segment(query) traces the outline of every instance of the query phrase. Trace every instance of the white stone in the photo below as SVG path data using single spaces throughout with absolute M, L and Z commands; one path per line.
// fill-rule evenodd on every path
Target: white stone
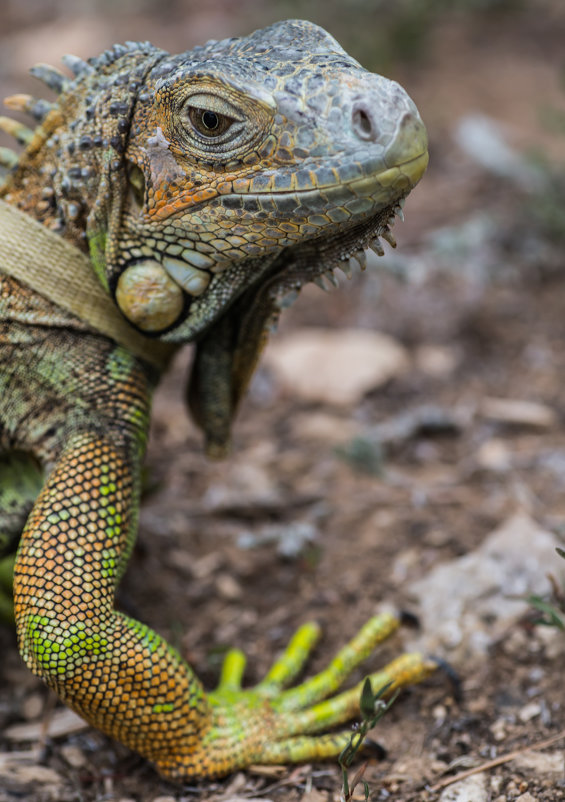
M 550 752 L 542 752 L 529 750 L 522 753 L 512 760 L 512 767 L 528 775 L 539 776 L 543 776 L 556 782 L 565 780 L 565 753 L 561 750 Z
M 411 584 L 410 591 L 419 602 L 418 613 L 422 626 L 422 635 L 410 643 L 410 647 L 430 653 L 445 653 L 449 660 L 457 662 L 486 654 L 490 646 L 504 636 L 528 609 L 527 597 L 532 594 L 543 596 L 551 591 L 547 573 L 555 574 L 558 582 L 565 580 L 565 562 L 556 555 L 555 548 L 560 543 L 553 534 L 544 530 L 529 517 L 520 513 L 509 519 L 493 532 L 472 552 L 458 559 L 438 565 L 424 578 Z
M 481 772 L 454 783 L 443 790 L 440 796 L 440 802 L 487 802 L 489 796 L 487 788 L 487 777 L 485 773 Z
M 312 327 L 301 329 L 271 342 L 265 353 L 265 363 L 280 384 L 286 391 L 307 401 L 341 405 L 356 404 L 367 393 L 406 371 L 408 367 L 408 358 L 406 349 L 391 337 L 374 331 L 351 329 L 330 330 Z

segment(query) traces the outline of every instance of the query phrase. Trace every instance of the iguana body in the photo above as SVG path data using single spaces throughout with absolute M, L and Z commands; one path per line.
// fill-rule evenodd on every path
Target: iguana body
M 25 269 L 6 253 L 0 268 L 0 538 L 11 543 L 23 529 L 15 568 L 14 601 L 20 647 L 26 663 L 86 719 L 152 760 L 164 775 L 176 778 L 220 775 L 251 763 L 301 760 L 337 754 L 347 741 L 348 734 L 312 736 L 353 716 L 358 708 L 358 688 L 322 703 L 375 644 L 397 626 L 393 617 L 374 618 L 323 673 L 293 690 L 281 690 L 298 671 L 318 632 L 313 625 L 304 626 L 264 681 L 252 691 L 239 690 L 243 664 L 237 652 L 229 655 L 218 691 L 207 695 L 183 658 L 149 628 L 114 610 L 114 595 L 131 550 L 137 526 L 141 462 L 146 442 L 151 395 L 167 359 L 160 343 L 198 343 L 189 396 L 193 414 L 204 431 L 212 456 L 226 452 L 231 421 L 271 326 L 291 293 L 347 260 L 384 235 L 398 205 L 422 175 L 427 162 L 425 131 L 413 103 L 398 85 L 364 71 L 328 34 L 311 24 L 291 20 L 240 39 L 214 43 L 174 57 L 146 43 L 118 46 L 88 63 L 67 59 L 76 77 L 72 81 L 45 67 L 35 72 L 60 93 L 54 105 L 17 95 L 8 102 L 42 120 L 32 136 L 20 125 L 3 123 L 26 144 L 0 196 L 88 256 L 110 310 L 116 305 L 137 330 L 135 347 L 127 334 L 112 334 L 77 305 L 58 266 L 46 245 Z M 430 665 L 409 654 L 374 679 L 377 684 L 401 684 L 424 676 Z M 54 300 L 45 289 L 47 273 L 61 292 Z

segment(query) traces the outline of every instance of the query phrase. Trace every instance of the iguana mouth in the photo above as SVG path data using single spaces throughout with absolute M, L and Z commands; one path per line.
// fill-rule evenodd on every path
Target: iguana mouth
M 309 186 L 305 185 L 304 178 L 302 184 L 286 189 L 281 188 L 276 185 L 270 186 L 263 191 L 253 191 L 253 182 L 233 181 L 233 191 L 224 197 L 237 197 L 243 200 L 251 198 L 272 198 L 275 204 L 278 198 L 295 197 L 299 199 L 320 198 L 326 207 L 334 201 L 340 201 L 340 196 L 349 191 L 358 197 L 371 198 L 375 204 L 379 202 L 379 190 L 389 192 L 383 201 L 390 202 L 390 192 L 392 188 L 405 186 L 410 190 L 419 181 L 428 163 L 429 155 L 426 147 L 416 149 L 405 160 L 397 163 L 387 164 L 384 157 L 359 165 L 361 175 L 340 179 L 339 170 L 330 166 L 326 167 L 325 172 L 334 172 L 334 181 L 321 180 L 315 169 L 307 169 L 307 163 L 301 172 L 308 173 Z
M 244 210 L 254 211 L 264 205 L 272 204 L 276 213 L 282 216 L 291 214 L 294 221 L 302 221 L 306 225 L 317 226 L 323 229 L 331 222 L 340 225 L 347 222 L 346 214 L 353 218 L 352 222 L 366 215 L 372 215 L 378 211 L 391 205 L 391 197 L 404 198 L 418 181 L 428 164 L 428 152 L 424 151 L 400 164 L 390 167 L 383 165 L 383 169 L 361 177 L 309 189 L 283 190 L 274 189 L 263 192 L 250 192 L 238 191 L 222 196 L 221 203 L 226 208 L 240 208 Z M 319 222 L 319 213 L 326 217 L 323 224 Z
M 423 175 L 429 160 L 429 154 L 426 150 L 418 155 L 373 177 L 372 181 L 366 180 L 367 186 L 376 182 L 388 192 L 387 203 L 379 206 L 374 194 L 370 196 L 373 201 L 370 213 L 353 220 L 349 225 L 343 225 L 334 235 L 314 237 L 289 250 L 291 255 L 295 251 L 300 255 L 295 261 L 301 274 L 300 285 L 312 281 L 327 289 L 323 281 L 317 280 L 326 276 L 332 285 L 337 286 L 334 270 L 338 267 L 349 278 L 351 274 L 350 259 L 355 259 L 363 271 L 366 265 L 365 250 L 370 249 L 379 257 L 385 255 L 380 239 L 384 239 L 392 248 L 396 247 L 396 242 L 391 230 L 397 218 L 404 220 L 403 208 L 406 197 Z M 286 283 L 291 272 L 287 262 L 286 269 L 280 271 L 281 283 Z M 391 185 L 395 182 L 396 194 L 391 196 Z
M 281 311 L 292 303 L 303 285 L 311 281 L 327 291 L 328 285 L 339 286 L 334 270 L 339 267 L 349 278 L 351 274 L 350 258 L 354 258 L 363 271 L 366 265 L 365 249 L 370 248 L 379 256 L 385 255 L 379 237 L 384 239 L 393 247 L 397 247 L 391 229 L 396 217 L 403 219 L 403 208 L 405 194 L 374 214 L 331 237 L 313 239 L 285 251 L 284 257 L 277 257 L 259 282 L 248 289 L 209 326 L 198 340 L 187 392 L 188 402 L 194 419 L 205 435 L 207 456 L 220 459 L 229 452 L 231 425 L 241 399 L 247 388 L 261 353 Z M 427 164 L 427 154 L 416 159 Z

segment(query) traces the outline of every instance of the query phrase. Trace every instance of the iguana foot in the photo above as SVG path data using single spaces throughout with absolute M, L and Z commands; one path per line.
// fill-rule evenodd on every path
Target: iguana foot
M 400 620 L 393 615 L 383 614 L 369 620 L 356 636 L 339 652 L 326 669 L 294 688 L 285 689 L 300 671 L 320 634 L 318 624 L 308 622 L 297 631 L 283 654 L 273 665 L 263 680 L 253 688 L 242 690 L 241 683 L 246 661 L 241 651 L 230 651 L 224 661 L 219 686 L 206 697 L 210 708 L 210 729 L 202 737 L 201 748 L 190 754 L 190 767 L 181 756 L 173 756 L 157 765 L 161 772 L 172 778 L 185 778 L 189 775 L 202 776 L 220 776 L 252 764 L 289 763 L 321 759 L 337 756 L 349 742 L 352 730 L 318 734 L 351 720 L 358 715 L 363 681 L 351 689 L 329 698 L 343 683 L 349 674 L 385 639 L 397 629 Z M 397 688 L 423 680 L 438 666 L 418 653 L 404 654 L 370 677 L 373 693 L 384 690 L 388 696 Z

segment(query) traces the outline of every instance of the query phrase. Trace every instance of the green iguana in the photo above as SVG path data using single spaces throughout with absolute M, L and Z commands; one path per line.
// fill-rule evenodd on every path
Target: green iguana
M 0 158 L 11 169 L 0 191 L 0 483 L 0 537 L 5 547 L 20 538 L 14 573 L 14 609 L 21 652 L 26 663 L 85 719 L 150 759 L 167 778 L 218 776 L 249 764 L 308 760 L 337 754 L 349 740 L 349 732 L 326 733 L 358 713 L 360 687 L 332 697 L 347 675 L 398 623 L 392 615 L 373 618 L 320 675 L 286 691 L 319 633 L 315 624 L 304 625 L 258 687 L 242 691 L 243 656 L 234 650 L 227 658 L 218 689 L 208 694 L 180 655 L 148 627 L 115 610 L 114 597 L 135 539 L 140 488 L 140 466 L 146 444 L 151 395 L 171 353 L 188 341 L 197 344 L 188 397 L 192 413 L 205 434 L 208 453 L 216 457 L 227 451 L 231 421 L 276 316 L 303 284 L 348 267 L 351 256 L 363 264 L 365 247 L 381 252 L 379 236 L 393 243 L 390 227 L 405 198 L 423 174 L 428 161 L 426 132 L 414 104 L 398 84 L 366 71 L 325 31 L 308 22 L 286 21 L 239 39 L 211 42 L 175 57 L 145 42 L 118 46 L 89 61 L 66 57 L 73 79 L 45 65 L 31 71 L 59 95 L 53 103 L 18 94 L 6 101 L 12 109 L 25 110 L 39 121 L 35 131 L 4 117 L 0 125 L 26 145 L 19 157 L 3 148 Z M 404 655 L 373 678 L 374 689 L 417 681 L 433 669 L 420 655 Z

